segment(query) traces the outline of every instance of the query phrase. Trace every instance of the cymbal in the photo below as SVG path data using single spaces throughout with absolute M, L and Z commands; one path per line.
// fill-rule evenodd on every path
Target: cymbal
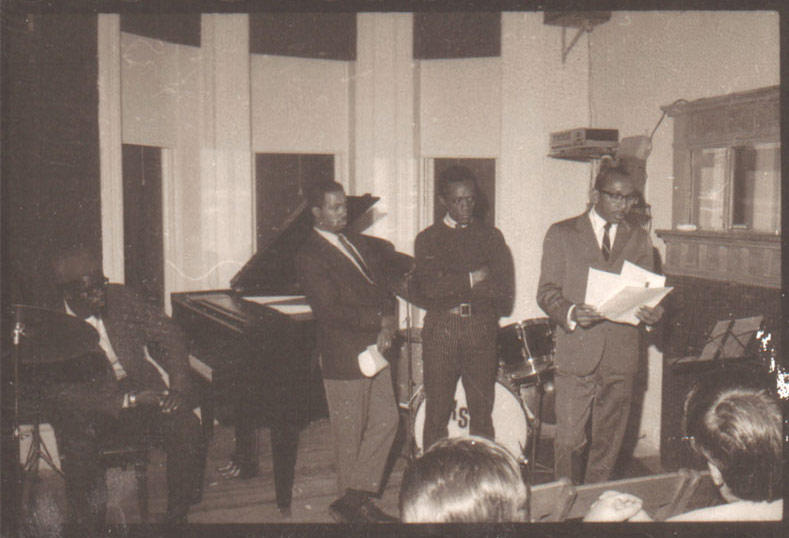
M 20 363 L 26 365 L 43 365 L 67 361 L 96 350 L 100 339 L 98 332 L 85 321 L 61 311 L 26 305 L 12 305 L 15 320 L 13 331 L 20 330 L 19 347 Z

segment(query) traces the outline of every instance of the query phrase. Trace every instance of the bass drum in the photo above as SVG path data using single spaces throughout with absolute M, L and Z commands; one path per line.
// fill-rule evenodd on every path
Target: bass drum
M 528 438 L 529 424 L 533 417 L 528 409 L 524 408 L 518 395 L 509 387 L 498 380 L 495 385 L 494 404 L 492 416 L 495 432 L 495 440 L 504 447 L 520 462 L 524 463 Z M 455 406 L 450 415 L 448 423 L 448 437 L 470 436 L 470 416 L 466 401 L 465 391 L 460 378 L 457 384 L 455 395 Z M 425 416 L 425 401 L 424 389 L 420 386 L 414 401 L 416 411 L 411 428 L 411 433 L 416 445 L 416 456 L 421 455 L 424 450 L 423 439 Z

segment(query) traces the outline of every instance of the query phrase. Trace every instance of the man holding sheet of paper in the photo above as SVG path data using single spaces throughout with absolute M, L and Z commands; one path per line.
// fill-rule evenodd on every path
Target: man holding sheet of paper
M 553 224 L 545 236 L 537 299 L 540 306 L 557 324 L 555 355 L 555 377 L 557 430 L 554 445 L 556 478 L 567 477 L 577 484 L 607 481 L 610 477 L 621 447 L 629 414 L 638 364 L 640 322 L 649 330 L 662 318 L 663 308 L 657 304 L 666 293 L 660 276 L 653 274 L 653 247 L 647 231 L 625 219 L 639 197 L 633 180 L 623 168 L 609 167 L 599 171 L 591 196 L 591 209 L 582 215 Z M 589 448 L 586 466 L 581 458 L 588 442 Z M 626 285 L 636 281 L 641 289 L 635 292 Z M 587 439 L 586 426 L 591 417 L 591 439 Z M 613 305 L 605 304 L 613 296 Z

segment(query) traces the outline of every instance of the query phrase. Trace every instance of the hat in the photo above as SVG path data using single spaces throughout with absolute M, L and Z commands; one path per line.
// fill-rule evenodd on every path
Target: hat
M 102 265 L 100 259 L 92 252 L 85 248 L 80 248 L 76 250 L 64 252 L 57 256 L 54 263 L 54 272 L 55 282 L 58 286 L 77 281 L 85 275 L 98 271 L 102 271 Z

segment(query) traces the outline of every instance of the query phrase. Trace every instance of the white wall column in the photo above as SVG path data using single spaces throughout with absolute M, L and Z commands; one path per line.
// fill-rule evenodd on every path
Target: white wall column
M 122 155 L 121 86 L 120 27 L 120 14 L 98 14 L 98 101 L 101 202 L 101 211 L 103 266 L 104 274 L 114 282 L 125 282 L 124 264 Z
M 254 252 L 254 190 L 251 148 L 249 33 L 248 15 L 202 15 L 201 37 L 203 57 L 207 65 L 205 73 L 209 99 L 204 104 L 204 113 L 208 115 L 201 160 L 202 211 L 205 228 L 203 249 L 205 268 L 208 273 L 203 284 L 212 287 L 228 287 L 230 279 Z
M 382 198 L 374 208 L 379 219 L 367 232 L 391 240 L 399 251 L 413 253 L 413 240 L 417 232 L 417 205 L 416 102 L 416 69 L 412 51 L 412 14 L 365 13 L 357 15 L 357 57 L 354 80 L 353 138 L 355 145 L 351 154 L 354 159 L 354 177 L 350 179 L 349 191 L 353 194 L 369 192 Z
M 545 26 L 541 12 L 504 12 L 502 16 L 501 153 L 497 171 L 497 225 L 503 232 L 513 253 L 516 276 L 516 300 L 511 318 L 501 320 L 502 325 L 516 320 L 546 316 L 536 303 L 543 240 L 549 224 L 583 212 L 588 198 L 589 164 L 549 159 L 549 132 L 583 126 L 588 122 L 588 63 L 585 38 L 579 41 L 564 64 L 561 60 L 561 32 L 559 27 Z

